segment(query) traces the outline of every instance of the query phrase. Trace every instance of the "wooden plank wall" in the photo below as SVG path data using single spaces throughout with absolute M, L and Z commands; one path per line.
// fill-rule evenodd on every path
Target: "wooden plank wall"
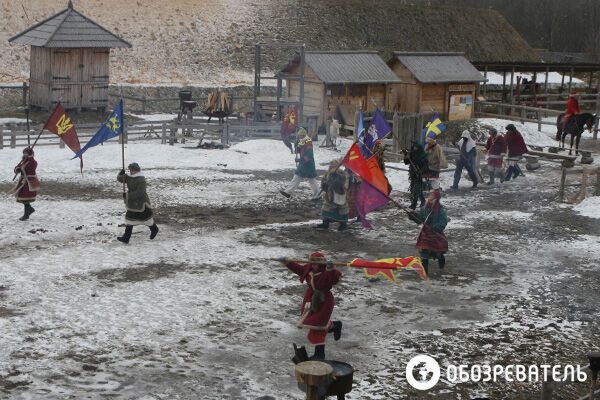
M 30 56 L 30 93 L 29 98 L 30 104 L 40 107 L 47 107 L 49 96 L 49 83 L 51 79 L 50 67 L 51 65 L 51 49 L 32 46 Z
M 447 112 L 447 85 L 441 84 L 423 84 L 421 87 L 421 99 L 419 112 L 424 113 L 430 113 L 437 112 L 443 119 L 446 118 Z

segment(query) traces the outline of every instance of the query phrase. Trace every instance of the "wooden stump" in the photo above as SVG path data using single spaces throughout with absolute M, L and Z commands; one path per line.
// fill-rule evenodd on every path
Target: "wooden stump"
M 332 381 L 333 370 L 332 366 L 326 363 L 315 361 L 306 361 L 296 365 L 295 370 L 295 375 L 298 383 L 307 385 L 307 391 L 306 400 L 317 400 L 317 393 L 318 387 L 327 385 Z

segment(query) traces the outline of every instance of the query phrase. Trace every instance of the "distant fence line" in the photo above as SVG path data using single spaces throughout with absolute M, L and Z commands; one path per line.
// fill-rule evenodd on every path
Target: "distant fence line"
M 225 145 L 235 142 L 251 139 L 263 138 L 280 139 L 280 123 L 247 122 L 229 121 L 222 124 L 213 124 L 198 120 L 184 120 L 180 121 L 138 121 L 125 126 L 123 135 L 110 140 L 127 142 L 160 140 L 161 144 L 173 144 L 179 141 L 183 143 L 188 140 L 216 140 Z M 29 132 L 18 125 L 13 124 L 7 129 L 0 126 L 0 149 L 22 147 L 27 146 L 29 133 L 30 142 L 34 141 L 42 126 L 32 127 Z M 79 124 L 76 129 L 81 142 L 84 143 L 96 133 L 99 128 L 98 124 Z M 36 146 L 46 146 L 57 145 L 63 148 L 66 144 L 54 134 L 45 132 L 41 136 Z

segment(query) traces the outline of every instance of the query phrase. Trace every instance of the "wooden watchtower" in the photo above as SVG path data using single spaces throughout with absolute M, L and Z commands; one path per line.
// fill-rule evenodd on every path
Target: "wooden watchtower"
M 132 48 L 131 44 L 107 30 L 74 9 L 70 0 L 66 9 L 38 23 L 9 39 L 9 43 L 31 45 L 30 68 L 30 88 L 29 105 L 43 109 L 51 109 L 59 100 L 65 108 L 72 109 L 92 108 L 101 109 L 108 106 L 109 67 L 110 48 Z

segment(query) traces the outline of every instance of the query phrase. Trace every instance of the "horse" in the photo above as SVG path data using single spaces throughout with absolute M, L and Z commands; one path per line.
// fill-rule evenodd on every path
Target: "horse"
M 575 142 L 576 146 L 576 155 L 578 155 L 578 149 L 581 136 L 585 128 L 587 128 L 591 132 L 596 119 L 596 114 L 585 113 L 574 115 L 568 122 L 564 130 L 562 120 L 564 114 L 562 112 L 557 118 L 556 124 L 557 128 L 556 140 L 561 142 L 561 148 L 565 149 L 565 139 L 567 134 L 571 134 L 571 140 L 569 154 L 570 156 L 572 154 L 572 150 L 574 139 L 576 138 Z

